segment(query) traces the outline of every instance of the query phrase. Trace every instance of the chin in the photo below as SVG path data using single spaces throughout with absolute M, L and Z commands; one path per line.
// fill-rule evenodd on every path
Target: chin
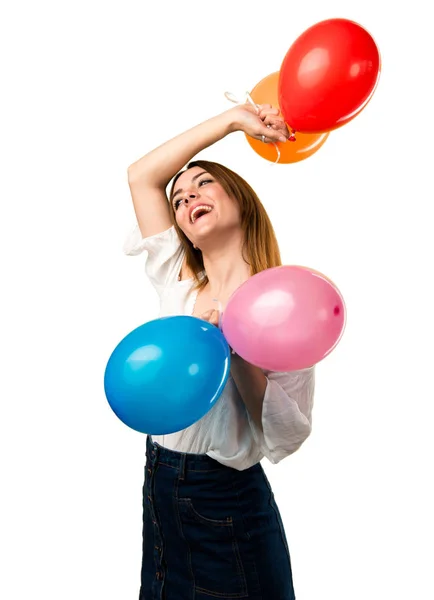
M 218 231 L 214 224 L 203 224 L 198 227 L 194 232 L 194 237 L 196 245 L 202 240 L 206 240 L 218 232 Z

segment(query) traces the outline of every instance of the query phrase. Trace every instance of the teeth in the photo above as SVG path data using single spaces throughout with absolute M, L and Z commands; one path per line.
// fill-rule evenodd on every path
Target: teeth
M 212 207 L 205 205 L 198 205 L 200 206 L 195 207 L 191 215 L 191 222 L 194 223 L 196 219 L 195 215 L 200 211 L 204 211 L 209 212 L 212 210 Z

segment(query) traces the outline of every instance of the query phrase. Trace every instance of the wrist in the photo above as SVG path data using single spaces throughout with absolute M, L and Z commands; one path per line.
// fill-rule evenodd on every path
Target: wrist
M 224 136 L 234 132 L 239 131 L 242 129 L 240 121 L 238 117 L 238 107 L 232 107 L 227 110 L 219 115 L 223 126 L 224 132 Z

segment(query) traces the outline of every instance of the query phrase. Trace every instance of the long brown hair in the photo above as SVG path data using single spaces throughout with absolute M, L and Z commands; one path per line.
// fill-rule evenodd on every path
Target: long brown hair
M 266 211 L 257 195 L 248 183 L 240 176 L 228 168 L 218 163 L 202 160 L 198 160 L 189 163 L 186 168 L 175 176 L 170 190 L 169 199 L 172 200 L 175 184 L 180 175 L 190 168 L 197 167 L 202 168 L 219 182 L 228 195 L 237 201 L 240 208 L 241 226 L 244 236 L 242 252 L 246 261 L 250 266 L 250 274 L 253 275 L 271 267 L 282 266 L 279 248 L 273 227 Z M 195 289 L 201 289 L 209 282 L 206 276 L 201 278 L 200 274 L 204 271 L 202 252 L 194 248 L 192 243 L 176 223 L 175 213 L 171 201 L 173 223 L 186 252 L 186 264 L 196 280 Z

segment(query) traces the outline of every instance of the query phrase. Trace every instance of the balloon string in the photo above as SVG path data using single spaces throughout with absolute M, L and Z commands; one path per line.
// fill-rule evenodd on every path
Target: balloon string
M 213 299 L 213 303 L 214 302 L 218 303 L 218 307 L 219 315 L 218 326 L 221 331 L 222 327 L 222 302 L 217 299 Z
M 223 319 L 222 302 L 217 299 L 213 299 L 213 302 L 219 303 L 218 304 L 219 317 L 218 322 L 218 327 L 222 332 L 222 317 Z M 231 352 L 234 356 L 236 354 L 234 350 L 232 349 L 231 348 Z
M 257 114 L 261 113 L 260 112 L 260 108 L 253 100 L 250 94 L 246 91 L 246 97 L 244 101 L 241 101 L 237 98 L 230 92 L 225 92 L 226 99 L 236 104 L 243 104 L 248 101 L 256 110 Z M 275 164 L 279 163 L 281 155 L 279 148 L 275 142 L 271 142 L 275 148 L 277 153 L 277 157 L 274 163 Z M 266 126 L 269 128 L 272 126 L 268 125 Z

